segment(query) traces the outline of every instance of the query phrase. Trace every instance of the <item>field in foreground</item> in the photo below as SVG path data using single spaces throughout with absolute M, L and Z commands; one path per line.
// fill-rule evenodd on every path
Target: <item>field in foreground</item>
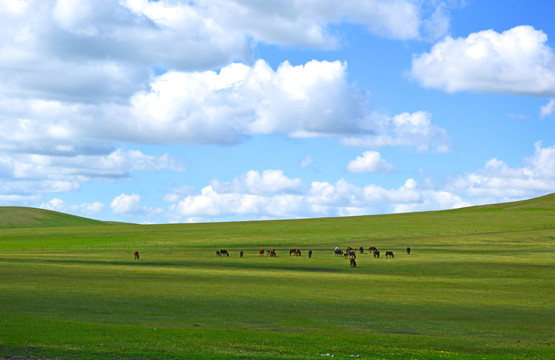
M 80 219 L 67 219 L 52 227 L 29 225 L 16 215 L 18 226 L 5 222 L 0 237 L 0 357 L 17 355 L 70 359 L 94 358 L 149 359 L 197 358 L 202 359 L 322 359 L 334 354 L 334 358 L 404 359 L 555 359 L 555 196 L 549 196 L 524 202 L 440 212 L 333 219 L 241 223 L 149 226 L 88 223 Z M 367 254 L 357 255 L 357 269 L 350 269 L 347 260 L 333 256 L 334 246 L 377 247 L 383 252 L 378 260 Z M 278 258 L 258 257 L 258 249 L 276 248 Z M 214 251 L 226 247 L 231 257 L 217 257 Z M 288 255 L 291 247 L 303 249 L 302 257 Z M 395 251 L 395 259 L 383 258 L 386 249 Z M 141 260 L 133 260 L 132 250 L 140 250 Z M 414 250 L 408 256 L 404 250 L 408 245 Z

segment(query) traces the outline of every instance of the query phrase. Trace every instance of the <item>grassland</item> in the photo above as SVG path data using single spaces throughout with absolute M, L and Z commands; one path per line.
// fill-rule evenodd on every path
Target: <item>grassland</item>
M 32 209 L 0 207 L 0 357 L 17 355 L 69 359 L 321 359 L 333 354 L 334 358 L 403 359 L 555 359 L 555 194 L 529 201 L 436 212 L 361 217 L 302 220 L 175 225 L 113 224 Z M 375 247 L 396 252 L 395 259 L 375 259 L 369 254 L 357 255 L 357 269 L 351 269 L 346 260 L 333 256 L 334 246 Z M 276 248 L 278 258 L 258 257 L 260 248 Z M 303 257 L 289 256 L 288 248 L 302 248 Z M 218 258 L 214 251 L 225 247 L 232 256 Z M 132 250 L 140 250 L 141 261 L 133 261 Z M 408 245 L 414 250 L 409 256 L 404 251 Z M 305 253 L 313 249 L 312 259 Z

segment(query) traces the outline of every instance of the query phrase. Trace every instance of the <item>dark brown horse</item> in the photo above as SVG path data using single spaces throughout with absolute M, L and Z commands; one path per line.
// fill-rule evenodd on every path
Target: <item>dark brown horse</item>
M 270 251 L 269 252 L 270 257 L 275 257 L 277 256 L 276 253 L 275 249 L 274 249 Z
M 222 256 L 225 255 L 228 257 L 229 257 L 229 254 L 227 250 L 220 250 L 220 253 Z
M 386 251 L 386 258 L 390 258 L 388 257 L 394 258 L 394 255 L 392 251 Z
M 373 252 L 374 259 L 375 258 L 379 258 L 380 256 L 380 251 L 376 250 Z
M 301 250 L 299 249 L 290 249 L 290 255 L 293 254 L 295 254 L 297 256 L 301 256 Z
M 377 248 L 373 246 L 369 248 L 368 251 L 371 252 L 377 251 Z
M 408 252 L 406 253 L 410 255 L 411 249 L 410 247 L 407 247 L 406 251 Z
M 265 252 L 265 249 L 263 249 L 259 251 L 259 256 L 263 256 Z
M 356 269 L 356 262 L 354 258 L 351 258 L 350 261 L 350 267 L 355 267 Z
M 139 253 L 138 251 L 134 251 L 134 258 L 135 260 L 139 260 Z

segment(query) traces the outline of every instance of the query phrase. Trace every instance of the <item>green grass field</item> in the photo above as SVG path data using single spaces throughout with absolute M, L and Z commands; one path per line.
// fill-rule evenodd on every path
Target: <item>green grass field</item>
M 555 194 L 527 201 L 447 211 L 347 218 L 176 225 L 140 225 L 105 223 L 36 209 L 0 208 L 0 356 L 74 359 L 323 359 L 330 357 L 346 359 L 555 359 Z M 350 268 L 347 260 L 333 256 L 334 247 L 377 247 L 383 256 L 377 260 L 367 253 L 357 255 L 357 268 Z M 278 258 L 258 257 L 258 249 L 277 249 Z M 289 256 L 289 248 L 302 248 L 302 257 Z M 228 249 L 231 257 L 216 257 L 215 250 Z M 395 251 L 395 259 L 384 259 L 385 250 Z M 141 260 L 133 260 L 133 250 L 140 250 Z M 412 252 L 409 256 L 404 250 L 410 245 Z

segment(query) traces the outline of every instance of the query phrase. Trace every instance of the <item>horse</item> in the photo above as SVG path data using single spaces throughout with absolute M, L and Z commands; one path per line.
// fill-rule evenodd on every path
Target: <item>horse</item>
M 350 261 L 350 267 L 355 267 L 356 269 L 356 262 L 354 258 L 351 258 Z
M 377 248 L 373 246 L 368 249 L 369 252 L 373 252 L 377 251 Z
M 311 258 L 312 254 L 312 250 L 309 250 L 308 255 L 309 253 L 309 258 Z
M 386 258 L 390 257 L 393 258 L 394 258 L 394 255 L 392 251 L 386 251 Z
M 259 256 L 263 256 L 265 252 L 265 249 L 263 249 L 259 251 Z
M 277 256 L 276 253 L 275 249 L 274 249 L 270 251 L 269 252 L 270 257 L 275 257 Z
M 216 251 L 216 255 L 218 256 L 222 256 L 221 255 L 220 251 Z
M 297 256 L 301 256 L 301 250 L 299 249 L 290 249 L 290 255 L 293 254 L 295 254 Z
M 139 260 L 139 253 L 138 251 L 134 251 L 134 258 L 135 260 Z
M 379 258 L 380 256 L 380 251 L 376 250 L 375 250 L 373 254 L 374 258 Z
M 354 251 L 348 251 L 346 254 L 352 258 L 355 258 L 356 260 L 356 252 Z
M 364 252 L 364 248 L 361 246 L 359 249 L 360 253 L 363 254 Z
M 227 250 L 220 250 L 220 253 L 222 256 L 225 255 L 228 257 L 229 257 L 229 254 Z
M 410 255 L 411 250 L 410 247 L 407 247 L 406 251 L 408 252 L 406 253 Z
M 342 255 L 343 255 L 343 251 L 337 248 L 336 247 L 335 252 L 336 257 Z
M 244 253 L 242 249 L 240 252 L 240 257 L 242 258 Z

